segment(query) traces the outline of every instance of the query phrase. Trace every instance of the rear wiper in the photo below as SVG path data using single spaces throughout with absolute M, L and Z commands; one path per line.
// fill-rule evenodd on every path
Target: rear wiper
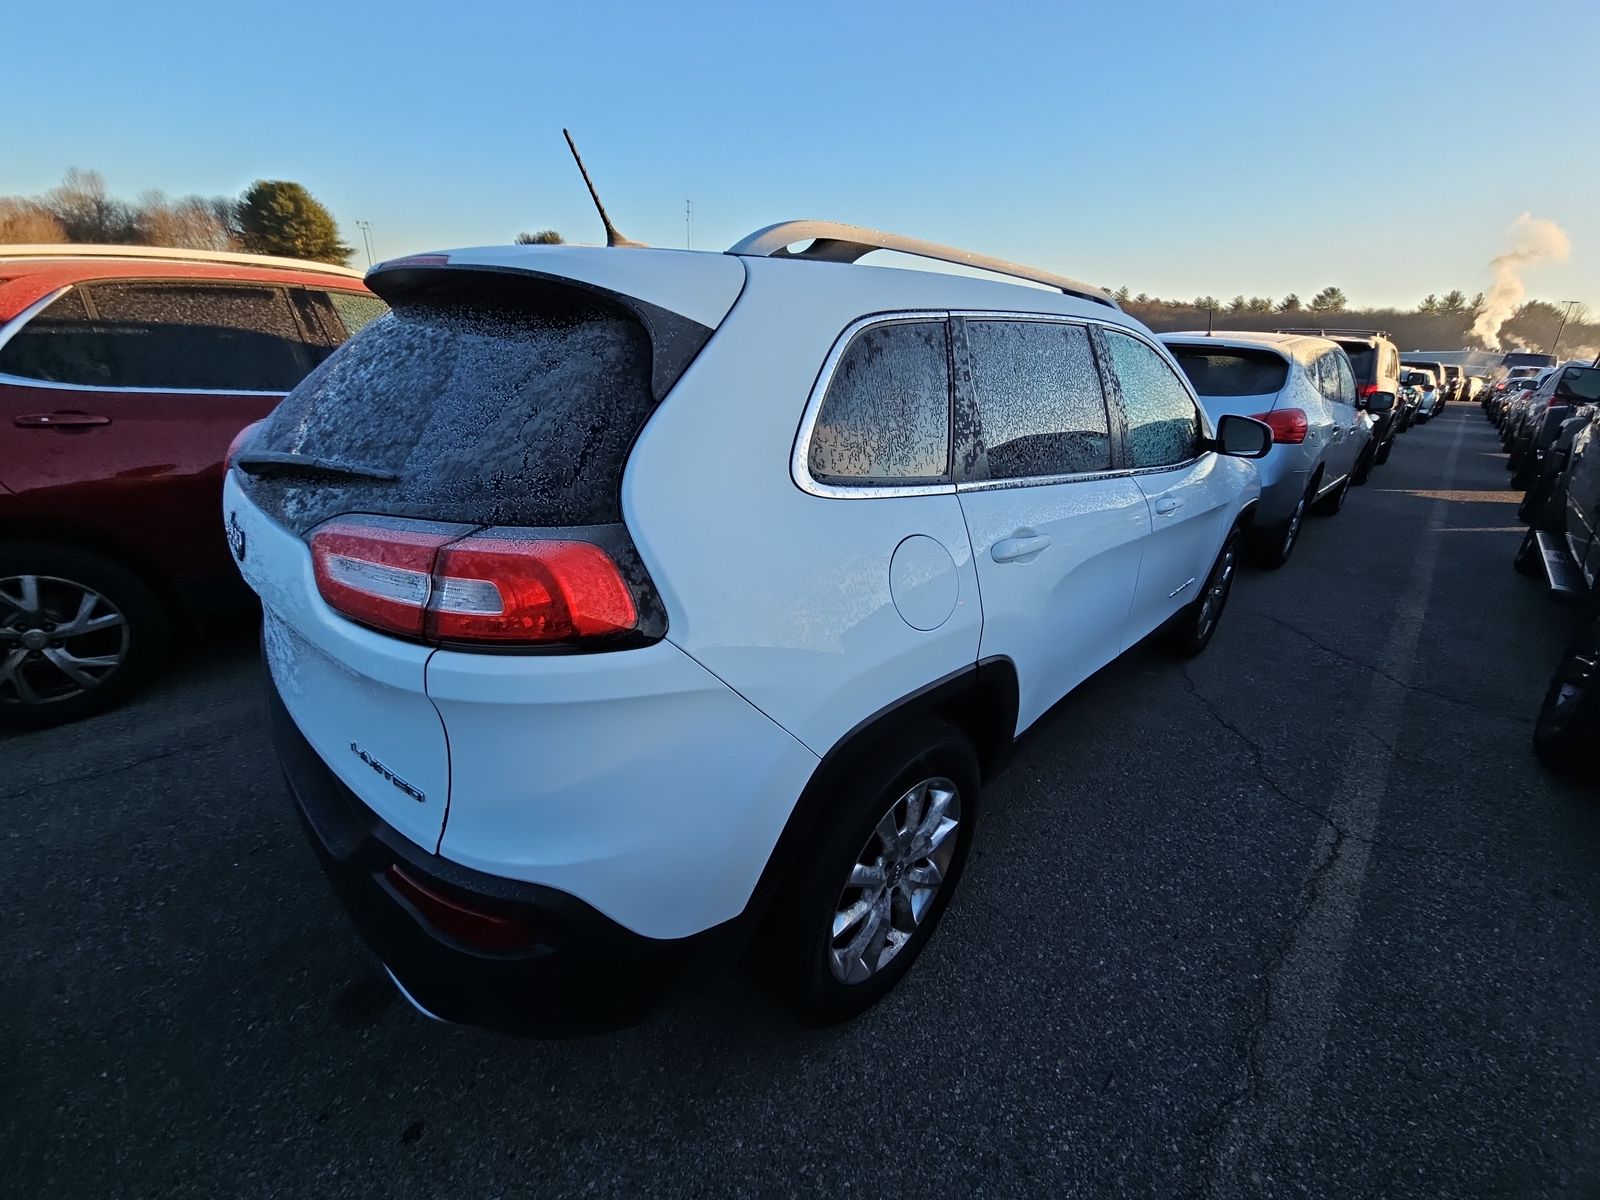
M 392 472 L 315 456 L 290 452 L 264 451 L 243 451 L 233 460 L 235 465 L 252 476 L 264 476 L 300 473 L 331 475 L 387 482 L 397 481 L 398 475 Z

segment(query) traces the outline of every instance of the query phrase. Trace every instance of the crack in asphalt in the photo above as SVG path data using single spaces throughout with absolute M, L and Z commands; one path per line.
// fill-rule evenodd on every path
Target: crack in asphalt
M 1340 826 L 1329 812 L 1290 794 L 1266 767 L 1266 750 L 1240 727 L 1225 716 L 1219 704 L 1204 694 L 1186 666 L 1181 669 L 1181 674 L 1191 693 L 1208 712 L 1214 721 L 1244 745 L 1251 755 L 1256 774 L 1271 792 L 1287 803 L 1317 818 L 1335 832 L 1340 838 L 1360 841 L 1372 846 L 1396 852 L 1441 857 L 1464 863 L 1473 863 L 1472 859 L 1458 853 L 1433 847 L 1416 846 L 1358 834 Z M 1369 733 L 1372 738 L 1391 751 L 1398 749 L 1393 742 Z
M 0 801 L 13 800 L 52 788 L 70 786 L 95 781 L 135 769 L 141 766 L 239 737 L 252 726 L 240 726 L 205 738 L 141 756 L 125 763 L 80 775 L 48 779 L 13 792 L 0 793 Z
M 1260 610 L 1244 608 L 1242 614 L 1268 621 L 1300 637 L 1333 658 L 1383 677 L 1410 691 L 1427 695 L 1467 709 L 1477 714 L 1532 726 L 1532 719 L 1513 715 L 1497 709 L 1489 709 L 1437 690 L 1401 679 L 1380 665 L 1361 660 L 1323 641 L 1307 631 L 1273 614 Z

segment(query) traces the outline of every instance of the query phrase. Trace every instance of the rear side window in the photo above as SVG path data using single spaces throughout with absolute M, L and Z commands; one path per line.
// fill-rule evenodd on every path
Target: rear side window
M 811 435 L 808 456 L 809 471 L 817 481 L 847 484 L 906 484 L 944 481 L 949 475 L 950 437 L 950 379 L 946 324 L 942 321 L 907 321 L 875 325 L 857 334 L 849 343 L 832 376 Z
M 59 297 L 37 314 L 0 349 L 0 372 L 33 380 L 90 386 L 109 386 L 112 382 L 112 367 L 104 340 L 97 336 L 81 293 L 73 289 Z
M 88 288 L 100 335 L 106 340 L 114 368 L 114 386 L 154 390 L 181 389 L 282 392 L 295 386 L 311 366 L 284 289 L 222 283 L 101 283 Z
M 613 523 L 620 519 L 620 483 L 629 448 L 653 408 L 650 336 L 624 307 L 583 290 L 491 273 L 441 272 L 442 279 L 395 301 L 392 312 L 377 318 L 313 373 L 278 406 L 249 448 L 326 459 L 394 477 L 365 480 L 307 472 L 243 477 L 254 499 L 283 522 L 301 531 L 329 516 L 355 511 L 497 525 L 551 526 Z
M 966 343 L 991 480 L 1107 471 L 1111 465 L 1108 415 L 1087 329 L 1077 325 L 1031 321 L 970 320 L 965 323 Z
M 1198 410 L 1175 372 L 1154 350 L 1131 336 L 1106 329 L 1105 337 L 1127 417 L 1132 467 L 1145 468 L 1174 465 L 1197 457 L 1201 432 Z
M 357 334 L 371 322 L 388 311 L 388 306 L 376 297 L 368 294 L 332 291 L 328 295 L 349 336 Z
M 1288 364 L 1281 355 L 1268 351 L 1244 349 L 1215 349 L 1190 346 L 1171 346 L 1171 351 L 1197 393 L 1202 396 L 1225 397 L 1262 396 L 1273 395 L 1283 388 L 1287 380 Z

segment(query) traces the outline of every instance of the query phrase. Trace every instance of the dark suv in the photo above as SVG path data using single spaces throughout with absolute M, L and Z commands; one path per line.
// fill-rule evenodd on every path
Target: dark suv
M 288 259 L 129 247 L 0 247 L 0 722 L 46 723 L 79 717 L 118 702 L 160 665 L 177 624 L 192 628 L 233 597 L 244 598 L 216 512 L 226 449 L 242 428 L 266 416 L 290 388 L 384 307 L 349 269 Z
M 1399 349 L 1384 331 L 1322 328 L 1284 328 L 1276 332 L 1310 334 L 1330 339 L 1346 351 L 1357 381 L 1357 407 L 1368 411 L 1373 422 L 1373 434 L 1367 450 L 1355 471 L 1354 482 L 1365 482 L 1373 466 L 1385 463 L 1392 452 L 1397 435 L 1402 431 L 1401 408 L 1398 403 L 1400 364 Z

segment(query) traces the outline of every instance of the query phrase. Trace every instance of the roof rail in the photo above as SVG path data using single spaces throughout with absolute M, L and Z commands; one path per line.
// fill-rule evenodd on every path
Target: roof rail
M 362 272 L 348 267 L 314 261 L 255 254 L 138 246 L 64 243 L 60 244 L 36 244 L 0 245 L 0 260 L 32 258 L 84 258 L 143 259 L 198 262 L 209 262 L 324 273 L 359 279 L 363 277 Z
M 773 224 L 752 233 L 728 249 L 728 254 L 842 263 L 852 263 L 875 250 L 885 250 L 995 273 L 1037 283 L 1073 296 L 1116 308 L 1121 308 L 1106 291 L 1076 280 L 1022 264 L 899 235 L 836 222 L 809 220 L 794 220 Z M 809 240 L 813 243 L 798 254 L 787 249 L 790 245 Z
M 1273 331 L 1280 333 L 1291 333 L 1324 336 L 1331 334 L 1338 335 L 1372 336 L 1389 337 L 1388 332 L 1384 330 L 1328 327 L 1323 328 L 1303 327 L 1280 327 Z

